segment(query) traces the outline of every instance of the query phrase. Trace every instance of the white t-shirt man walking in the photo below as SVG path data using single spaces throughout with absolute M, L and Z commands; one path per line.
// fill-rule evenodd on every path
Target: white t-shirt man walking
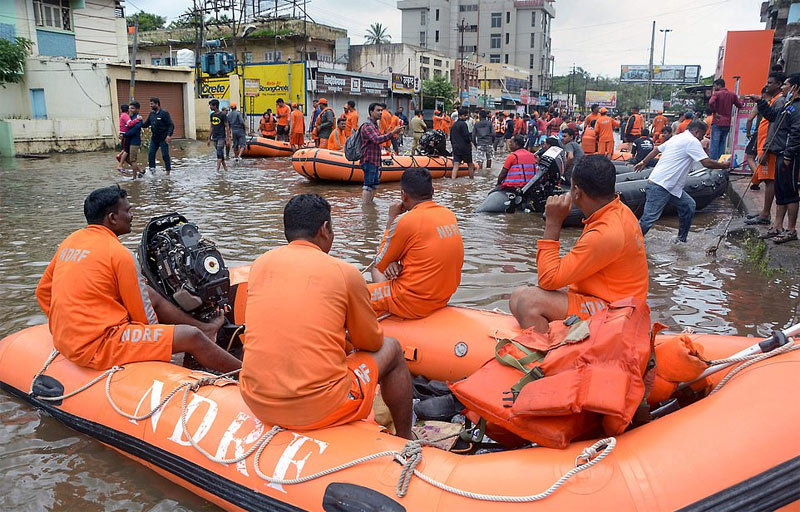
M 652 226 L 661 216 L 665 207 L 670 203 L 678 210 L 679 222 L 678 236 L 672 242 L 687 242 L 688 233 L 694 216 L 696 204 L 693 198 L 683 190 L 690 171 L 695 161 L 709 169 L 728 169 L 731 161 L 720 162 L 710 159 L 703 149 L 700 142 L 707 130 L 707 125 L 702 121 L 697 120 L 690 123 L 685 132 L 673 137 L 665 143 L 656 147 L 641 161 L 633 169 L 638 172 L 645 168 L 650 161 L 660 153 L 661 157 L 650 175 L 646 188 L 646 202 L 639 222 L 643 235 L 647 233 Z

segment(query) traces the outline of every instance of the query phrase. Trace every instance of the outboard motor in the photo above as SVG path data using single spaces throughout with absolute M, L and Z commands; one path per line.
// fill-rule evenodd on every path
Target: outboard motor
M 231 309 L 229 272 L 220 253 L 213 242 L 202 237 L 197 226 L 178 213 L 172 213 L 152 218 L 144 228 L 138 254 L 142 273 L 151 287 L 168 300 L 198 320 L 206 322 L 214 318 L 218 310 L 229 313 Z M 217 343 L 226 348 L 241 348 L 241 341 L 238 336 L 244 328 L 228 322 L 219 330 Z
M 522 188 L 508 189 L 494 189 L 479 207 L 477 212 L 512 213 L 517 210 L 543 212 L 548 197 L 560 193 L 562 167 L 560 163 L 563 159 L 564 149 L 553 146 L 538 157 L 538 167 L 533 177 Z
M 442 130 L 431 130 L 424 133 L 420 138 L 418 145 L 418 151 L 423 155 L 434 157 L 437 156 L 450 156 L 449 150 L 447 152 L 446 145 L 447 138 Z

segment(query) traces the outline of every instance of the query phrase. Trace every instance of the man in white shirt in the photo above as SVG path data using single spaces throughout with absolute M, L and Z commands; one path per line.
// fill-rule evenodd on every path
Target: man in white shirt
M 647 233 L 652 226 L 660 217 L 667 204 L 672 204 L 677 208 L 679 219 L 679 232 L 673 243 L 686 242 L 695 211 L 696 204 L 693 198 L 683 190 L 690 170 L 695 161 L 709 169 L 729 169 L 731 160 L 720 162 L 710 159 L 703 149 L 700 142 L 707 130 L 706 122 L 696 120 L 689 124 L 685 132 L 674 136 L 662 145 L 656 147 L 641 161 L 633 169 L 638 172 L 645 168 L 651 160 L 661 153 L 661 157 L 650 175 L 646 188 L 646 202 L 639 223 L 643 234 Z

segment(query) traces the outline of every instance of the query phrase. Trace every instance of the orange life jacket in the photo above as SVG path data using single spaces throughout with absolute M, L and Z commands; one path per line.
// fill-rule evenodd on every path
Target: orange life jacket
M 644 378 L 652 354 L 655 329 L 651 329 L 650 312 L 646 302 L 640 299 L 629 298 L 612 303 L 585 322 L 578 322 L 569 327 L 562 322 L 551 322 L 549 334 L 524 332 L 513 340 L 500 340 L 496 347 L 496 357 L 466 379 L 451 384 L 452 391 L 470 413 L 468 417 L 474 420 L 476 415 L 485 420 L 487 432 L 493 439 L 505 444 L 514 444 L 514 436 L 549 447 L 564 448 L 574 439 L 592 434 L 601 428 L 608 435 L 618 435 L 628 427 L 645 394 L 646 388 Z

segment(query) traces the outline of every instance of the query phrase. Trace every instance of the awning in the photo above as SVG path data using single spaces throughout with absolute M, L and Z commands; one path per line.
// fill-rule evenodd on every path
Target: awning
M 515 101 L 513 102 L 521 103 L 520 97 L 518 96 L 503 95 L 502 97 L 501 95 L 502 100 Z

